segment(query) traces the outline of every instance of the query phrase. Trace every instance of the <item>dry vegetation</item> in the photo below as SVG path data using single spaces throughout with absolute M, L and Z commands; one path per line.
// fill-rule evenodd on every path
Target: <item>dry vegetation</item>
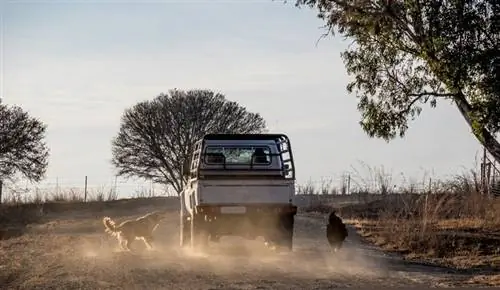
M 73 197 L 69 200 L 50 200 L 38 203 L 15 203 L 3 204 L 0 208 L 0 285 L 5 289 L 126 289 L 127 279 L 133 269 L 127 269 L 120 272 L 113 271 L 122 259 L 134 259 L 130 257 L 109 257 L 116 242 L 107 236 L 102 234 L 102 216 L 110 215 L 114 218 L 120 219 L 131 218 L 149 211 L 153 207 L 176 208 L 178 201 L 168 197 L 157 197 L 155 198 L 139 198 L 112 200 L 104 202 L 96 200 L 85 202 L 74 202 Z M 109 259 L 102 263 L 98 264 L 96 255 L 101 252 L 109 256 L 102 256 Z M 143 279 L 142 289 L 150 289 L 147 279 Z M 178 216 L 173 213 L 174 219 Z M 143 244 L 137 243 L 139 247 Z
M 402 276 L 388 278 L 381 264 L 369 257 L 347 248 L 343 256 L 333 257 L 325 255 L 327 246 L 324 240 L 321 218 L 298 218 L 295 238 L 298 248 L 292 255 L 272 255 L 261 241 L 252 241 L 215 245 L 207 255 L 178 249 L 179 201 L 173 197 L 158 197 L 98 202 L 54 202 L 4 205 L 2 209 L 5 219 L 1 225 L 25 225 L 25 231 L 18 235 L 0 241 L 0 284 L 6 289 L 288 289 L 329 289 L 338 287 L 380 284 L 388 286 L 427 283 L 433 283 L 433 278 L 423 282 L 413 282 Z M 140 216 L 147 212 L 159 209 L 168 210 L 168 215 L 156 232 L 155 239 L 157 243 L 153 252 L 141 251 L 135 246 L 143 248 L 143 243 L 132 244 L 133 253 L 116 251 L 117 240 L 103 232 L 102 216 L 110 216 L 118 221 Z M 359 250 L 358 243 L 352 247 Z M 290 260 L 301 262 L 290 264 Z
M 106 190 L 104 187 L 100 189 L 88 191 L 86 201 L 84 203 L 85 197 L 84 191 L 80 189 L 75 189 L 61 190 L 55 193 L 37 191 L 33 194 L 29 195 L 19 191 L 12 191 L 4 197 L 0 209 L 0 240 L 8 239 L 12 237 L 20 236 L 24 233 L 27 226 L 38 222 L 49 212 L 55 213 L 74 210 L 96 210 L 100 212 L 113 207 L 118 203 L 122 204 L 126 199 L 118 200 L 118 196 L 117 192 L 111 189 Z M 132 197 L 135 205 L 145 203 L 151 203 L 151 198 L 160 197 L 144 190 L 135 193 Z
M 97 189 L 93 188 L 88 190 L 86 196 L 84 190 L 80 188 L 55 189 L 51 190 L 41 190 L 37 188 L 33 190 L 27 189 L 23 189 L 11 184 L 11 188 L 8 188 L 7 193 L 2 199 L 2 204 L 6 205 L 25 204 L 40 204 L 50 202 L 73 202 L 96 201 L 102 202 L 105 201 L 110 201 L 118 199 L 118 193 L 115 188 L 103 186 Z M 142 188 L 132 193 L 132 198 L 149 198 L 161 196 L 153 191 Z
M 422 190 L 416 190 L 423 187 L 411 184 L 406 187 L 395 189 L 386 173 L 381 169 L 378 177 L 364 183 L 355 180 L 358 187 L 350 193 L 357 196 L 359 203 L 343 206 L 337 204 L 319 203 L 304 210 L 326 213 L 335 207 L 343 218 L 354 226 L 366 241 L 376 244 L 386 250 L 400 253 L 409 260 L 432 263 L 468 271 L 473 270 L 482 270 L 468 282 L 476 284 L 500 285 L 500 276 L 490 274 L 500 269 L 500 198 L 493 198 L 482 194 L 482 189 L 476 175 L 472 173 L 441 182 L 436 181 Z M 142 206 L 157 204 L 159 200 L 149 198 L 148 193 L 138 193 L 132 202 L 125 200 L 117 200 L 116 192 L 103 190 L 89 194 L 87 202 L 78 202 L 83 200 L 82 192 L 74 190 L 52 195 L 36 195 L 32 197 L 12 196 L 6 198 L 0 208 L 0 241 L 23 235 L 29 228 L 47 218 L 47 213 L 61 214 L 82 211 L 92 212 L 99 216 L 107 212 L 116 210 L 118 203 L 120 209 L 126 211 Z M 317 189 L 306 185 L 307 193 L 320 193 L 345 192 L 344 183 L 339 189 L 329 188 L 327 183 L 323 188 Z M 374 184 L 379 187 L 376 191 L 378 197 L 374 200 L 374 194 L 370 194 L 370 187 Z
M 390 182 L 379 182 L 379 199 L 370 202 L 341 206 L 325 203 L 310 207 L 306 210 L 327 213 L 334 207 L 345 220 L 356 228 L 366 241 L 376 244 L 386 250 L 399 253 L 409 260 L 451 267 L 459 270 L 492 272 L 500 270 L 500 198 L 483 194 L 482 187 L 475 171 L 446 181 L 434 182 L 419 192 L 415 184 L 389 192 Z M 500 285 L 500 275 L 479 275 L 469 282 L 474 283 Z M 352 195 L 366 196 L 366 190 L 359 190 Z M 379 174 L 378 180 L 384 180 L 385 174 Z M 316 192 L 326 191 L 321 189 Z

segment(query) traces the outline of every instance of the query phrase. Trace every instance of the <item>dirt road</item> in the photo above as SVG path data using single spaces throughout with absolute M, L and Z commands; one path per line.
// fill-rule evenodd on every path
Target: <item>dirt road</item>
M 396 257 L 386 256 L 376 249 L 363 244 L 352 229 L 342 252 L 335 255 L 329 252 L 324 235 L 324 222 L 322 217 L 296 216 L 295 248 L 293 253 L 274 253 L 267 249 L 260 240 L 248 241 L 237 238 L 223 238 L 219 244 L 213 244 L 207 253 L 194 253 L 178 248 L 178 213 L 173 211 L 167 220 L 162 223 L 156 233 L 156 251 L 144 251 L 141 242 L 136 242 L 138 253 L 117 252 L 117 241 L 103 233 L 102 215 L 109 215 L 119 221 L 145 213 L 151 208 L 142 208 L 130 215 L 103 213 L 69 213 L 64 215 L 48 216 L 45 223 L 34 226 L 23 236 L 0 242 L 0 285 L 6 289 L 188 289 L 328 289 L 355 286 L 405 286 L 416 285 L 443 286 L 450 283 L 459 284 L 465 277 L 437 268 L 407 264 Z

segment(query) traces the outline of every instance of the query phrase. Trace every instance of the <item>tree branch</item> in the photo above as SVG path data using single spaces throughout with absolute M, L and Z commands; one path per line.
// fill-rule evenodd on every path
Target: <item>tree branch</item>
M 406 108 L 398 113 L 398 115 L 403 115 L 409 112 L 414 104 L 423 97 L 427 96 L 440 97 L 456 97 L 457 95 L 458 94 L 449 93 L 445 93 L 425 92 L 421 92 L 423 93 L 412 94 L 408 94 L 409 97 L 415 97 L 407 106 Z

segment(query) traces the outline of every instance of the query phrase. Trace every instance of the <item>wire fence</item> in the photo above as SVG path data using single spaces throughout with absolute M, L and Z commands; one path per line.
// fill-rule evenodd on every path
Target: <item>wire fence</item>
M 2 198 L 2 202 L 16 202 L 47 201 L 51 200 L 56 201 L 70 200 L 75 201 L 110 200 L 121 198 L 140 197 L 167 196 L 176 196 L 177 194 L 172 188 L 149 181 L 131 180 L 126 180 L 116 177 L 108 181 L 100 180 L 93 180 L 84 176 L 79 180 L 58 177 L 54 178 L 47 178 L 42 182 L 34 184 L 21 180 L 6 182 L 3 187 Z M 310 179 L 306 181 L 297 182 L 296 189 L 296 194 L 309 195 L 341 195 L 350 194 L 354 192 L 389 193 L 399 188 L 391 183 L 392 179 L 387 176 L 385 178 L 379 178 L 372 181 L 366 178 L 361 181 L 348 174 L 342 174 L 342 175 L 330 177 L 322 177 L 316 180 Z M 414 191 L 423 190 L 424 186 L 418 187 L 415 183 L 413 186 Z
M 115 178 L 111 181 L 107 182 L 100 180 L 92 180 L 85 176 L 79 181 L 68 178 L 47 178 L 42 182 L 35 184 L 22 180 L 11 180 L 4 183 L 2 194 L 2 202 L 30 202 L 53 201 L 73 201 L 112 200 L 121 198 L 140 197 L 169 196 L 177 196 L 176 192 L 171 188 L 149 181 L 127 180 Z
M 34 184 L 21 180 L 14 180 L 4 183 L 2 195 L 2 202 L 10 201 L 17 202 L 70 200 L 77 201 L 106 200 L 135 197 L 177 196 L 176 192 L 170 187 L 143 180 L 128 180 L 118 177 L 102 178 L 98 179 L 93 177 L 83 176 L 79 178 L 50 177 L 39 183 Z M 433 177 L 424 174 L 421 178 L 407 178 L 401 174 L 396 175 L 382 167 L 371 167 L 365 166 L 364 170 L 355 170 L 331 176 L 325 176 L 314 179 L 304 180 L 297 180 L 296 187 L 296 195 L 332 195 L 377 194 L 381 195 L 403 193 L 415 194 L 439 191 L 458 183 L 468 182 L 474 187 L 481 184 L 477 175 L 473 170 L 465 175 L 448 178 L 441 178 Z M 494 194 L 499 189 L 495 188 Z
M 297 194 L 312 195 L 347 195 L 355 193 L 362 193 L 385 194 L 406 192 L 417 193 L 431 191 L 442 183 L 440 179 L 429 177 L 424 177 L 420 179 L 406 179 L 401 177 L 397 178 L 390 174 L 380 174 L 372 176 L 360 176 L 356 174 L 351 174 L 347 173 L 334 177 L 322 177 L 315 180 L 311 179 L 307 181 L 297 184 Z

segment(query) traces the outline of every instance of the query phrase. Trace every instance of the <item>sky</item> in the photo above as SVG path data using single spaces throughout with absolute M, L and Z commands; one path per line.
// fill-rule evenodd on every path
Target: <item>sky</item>
M 463 172 L 474 165 L 482 149 L 456 108 L 451 103 L 440 101 L 435 109 L 426 106 L 419 118 L 411 123 L 405 138 L 388 142 L 369 138 L 359 125 L 360 115 L 356 108 L 357 99 L 345 90 L 350 78 L 346 73 L 340 54 L 348 45 L 344 38 L 331 36 L 317 42 L 324 31 L 315 11 L 306 8 L 298 9 L 292 4 L 269 0 L 251 1 L 21 1 L 6 1 L 1 2 L 1 81 L 0 94 L 6 104 L 19 105 L 48 124 L 47 142 L 51 152 L 46 179 L 39 184 L 40 188 L 61 187 L 84 187 L 84 176 L 88 176 L 88 188 L 112 186 L 115 172 L 111 164 L 111 139 L 118 133 L 122 111 L 138 102 L 152 98 L 171 89 L 209 89 L 224 93 L 228 99 L 238 102 L 250 111 L 260 113 L 266 120 L 270 131 L 285 133 L 290 137 L 295 158 L 297 182 L 303 184 L 310 180 L 317 183 L 327 178 L 338 184 L 343 173 L 357 169 L 361 175 L 369 173 L 366 166 L 382 168 L 396 180 L 402 175 L 419 180 L 425 176 L 444 177 Z M 140 188 L 149 184 L 135 180 L 126 181 L 120 177 L 118 189 L 122 196 L 132 195 Z

